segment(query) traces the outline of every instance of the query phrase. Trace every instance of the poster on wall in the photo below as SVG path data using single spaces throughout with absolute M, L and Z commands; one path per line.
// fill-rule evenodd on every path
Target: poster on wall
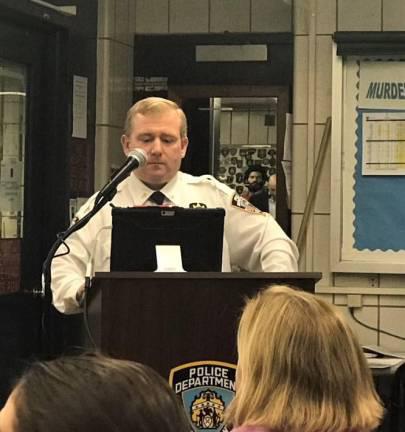
M 342 63 L 341 126 L 340 142 L 333 142 L 334 156 L 340 154 L 341 159 L 333 169 L 333 175 L 342 192 L 332 197 L 332 224 L 334 232 L 332 240 L 335 244 L 332 249 L 333 271 L 403 273 L 405 256 L 405 200 L 402 195 L 405 188 L 405 62 L 394 59 L 374 59 L 348 58 Z

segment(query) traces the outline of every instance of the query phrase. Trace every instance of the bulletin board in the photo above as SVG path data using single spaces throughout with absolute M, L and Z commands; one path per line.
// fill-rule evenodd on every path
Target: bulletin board
M 331 246 L 332 271 L 347 272 L 390 273 L 405 273 L 405 61 L 399 57 L 389 58 L 340 57 L 334 54 L 333 64 L 332 127 L 332 157 Z

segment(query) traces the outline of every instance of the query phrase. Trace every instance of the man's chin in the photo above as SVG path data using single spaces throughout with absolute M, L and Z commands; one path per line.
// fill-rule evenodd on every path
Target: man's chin
M 139 179 L 140 180 L 149 187 L 153 189 L 159 189 L 159 188 L 164 186 L 171 179 L 168 179 L 166 175 L 145 175 L 143 172 L 141 176 L 140 174 L 136 173 L 136 175 Z

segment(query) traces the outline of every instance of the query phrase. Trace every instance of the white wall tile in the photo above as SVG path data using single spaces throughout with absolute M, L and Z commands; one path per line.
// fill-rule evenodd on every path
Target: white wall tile
M 294 52 L 294 71 L 293 94 L 293 123 L 307 123 L 308 99 L 308 36 L 297 36 L 294 41 L 295 45 Z
M 123 162 L 124 157 L 120 143 L 120 137 L 123 129 L 109 126 L 97 125 L 96 128 L 96 133 L 95 164 L 95 189 L 98 190 L 106 183 L 111 174 L 111 166 L 114 165 L 118 166 Z
M 136 0 L 129 0 L 129 31 L 131 35 L 132 38 L 131 43 L 133 46 L 133 41 L 134 37 L 133 37 L 136 31 Z
M 98 38 L 114 38 L 115 28 L 115 0 L 98 0 L 98 21 L 97 30 Z
M 210 0 L 210 32 L 222 32 L 226 31 L 235 32 L 250 32 L 250 0 L 238 0 L 237 2 L 234 0 Z
M 329 233 L 330 227 L 330 217 L 327 215 L 314 215 L 313 219 L 314 231 L 313 254 L 313 271 L 317 272 L 321 272 L 323 276 L 321 281 L 317 284 L 320 286 L 330 286 L 332 279 L 330 271 L 330 259 L 329 255 L 330 243 L 330 237 Z
M 309 23 L 310 11 L 308 7 L 308 0 L 294 0 L 293 22 L 294 34 L 297 35 L 307 35 L 309 32 Z
M 333 304 L 333 295 L 331 294 L 322 294 L 316 293 L 316 294 L 316 296 L 329 303 Z M 319 286 L 319 283 L 318 284 Z M 316 292 L 316 289 L 315 291 Z
M 270 146 L 276 147 L 277 145 L 277 128 L 274 126 L 270 126 L 266 129 L 268 129 L 267 144 L 272 145 Z
M 391 295 L 381 295 L 380 298 L 380 306 L 390 306 L 405 307 L 405 296 L 403 296 L 397 295 L 399 296 Z M 405 326 L 405 319 L 404 321 L 404 328 Z
M 379 286 L 382 288 L 387 287 L 397 288 L 395 287 L 401 288 L 405 288 L 405 275 L 401 274 L 381 274 L 380 277 L 380 282 Z
M 220 144 L 223 145 L 227 145 L 231 144 L 231 112 L 227 111 L 221 111 L 220 118 Z
M 232 114 L 231 135 L 231 139 L 232 145 L 246 145 L 248 142 L 248 121 L 249 119 L 248 112 L 235 112 L 235 110 Z
M 108 124 L 109 120 L 109 109 L 111 102 L 111 95 L 112 97 L 110 78 L 111 80 L 112 68 L 113 64 L 111 47 L 112 43 L 111 40 L 99 39 L 97 43 L 97 81 L 96 104 L 96 124 Z
M 297 213 L 303 213 L 305 206 L 307 194 L 307 159 L 308 155 L 307 140 L 307 125 L 294 125 L 292 133 L 292 159 L 293 157 L 292 166 L 292 212 Z
M 108 146 L 109 166 L 110 172 L 112 168 L 114 170 L 120 167 L 125 160 L 125 157 L 120 140 L 122 135 L 122 128 L 114 128 L 110 127 L 108 130 L 108 139 L 109 137 Z
M 363 306 L 378 306 L 378 296 L 376 295 L 361 295 L 362 303 Z M 349 297 L 345 294 L 335 294 L 334 297 L 334 303 L 337 305 L 343 305 L 347 306 L 347 297 Z
M 338 0 L 338 31 L 381 31 L 381 0 Z
M 316 34 L 333 34 L 336 30 L 336 10 L 337 6 L 336 1 L 338 0 L 323 0 L 317 2 L 316 23 Z
M 374 345 L 378 343 L 378 335 L 376 331 L 372 330 L 366 328 L 354 321 L 349 312 L 348 308 L 343 306 L 337 306 L 338 309 L 343 313 L 354 332 L 357 334 L 359 341 L 361 345 Z M 377 307 L 362 307 L 364 308 L 357 309 L 355 313 L 356 318 L 369 326 L 377 328 L 378 326 L 378 311 Z
M 251 145 L 262 145 L 267 144 L 268 134 L 268 126 L 265 125 L 265 118 L 266 112 L 251 111 L 249 114 L 249 136 L 248 143 Z
M 170 33 L 209 33 L 209 0 L 170 0 L 169 18 L 170 16 L 169 29 Z
M 116 40 L 128 45 L 133 45 L 133 38 L 134 36 L 131 31 L 130 15 L 130 11 L 129 0 L 120 0 L 116 1 L 115 14 L 116 19 L 115 26 L 115 38 Z
M 168 33 L 169 14 L 169 0 L 136 0 L 135 32 L 140 33 L 151 34 L 156 33 L 160 34 Z
M 109 112 L 110 117 L 108 123 L 115 126 L 123 128 L 126 113 L 130 106 L 132 101 L 133 60 L 133 51 L 132 47 L 118 43 L 113 43 L 112 46 L 113 51 L 112 55 L 113 61 L 113 70 L 110 82 L 112 82 L 112 101 Z
M 292 8 L 290 3 L 282 0 L 252 0 L 252 12 L 251 21 L 252 25 L 251 32 L 290 32 L 292 25 Z
M 364 274 L 346 273 L 336 273 L 335 276 L 335 281 L 334 285 L 338 287 L 377 287 L 377 283 L 376 278 L 377 279 L 375 275 Z
M 381 307 L 380 312 L 380 329 L 400 336 L 405 338 L 405 308 L 385 307 Z M 405 351 L 405 342 L 391 336 L 385 335 L 382 332 L 380 335 L 380 344 L 392 350 L 401 351 Z
M 331 162 L 331 152 L 330 137 L 327 144 L 327 148 L 321 168 L 321 172 L 316 192 L 315 200 L 313 209 L 315 213 L 330 213 L 330 190 Z M 316 125 L 315 132 L 315 149 L 314 168 L 316 163 L 319 154 L 322 138 L 324 131 L 325 125 Z M 329 232 L 324 234 L 329 236 Z
M 383 0 L 383 31 L 405 31 L 405 4 L 404 0 Z
M 327 117 L 331 115 L 331 105 L 332 83 L 332 40 L 331 36 L 317 36 L 316 41 L 316 77 L 315 90 L 316 112 L 316 123 L 324 123 Z

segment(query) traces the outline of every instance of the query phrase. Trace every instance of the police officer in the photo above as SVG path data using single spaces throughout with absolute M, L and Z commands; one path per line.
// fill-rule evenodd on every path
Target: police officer
M 118 185 L 117 193 L 111 202 L 116 206 L 121 207 L 156 205 L 152 196 L 156 190 L 162 193 L 162 204 L 189 208 L 196 205 L 211 208 L 224 208 L 226 212 L 224 227 L 223 271 L 231 271 L 233 265 L 252 272 L 297 272 L 298 251 L 294 243 L 290 240 L 271 216 L 260 211 L 225 185 L 208 175 L 197 177 L 179 171 L 182 160 L 186 154 L 188 143 L 186 118 L 184 112 L 172 101 L 155 97 L 149 97 L 138 102 L 128 110 L 124 132 L 121 138 L 123 150 L 127 156 L 134 148 L 142 148 L 149 155 L 147 164 L 139 168 Z M 52 265 L 52 287 L 54 305 L 61 313 L 73 313 L 80 312 L 80 300 L 83 294 L 86 269 L 90 263 L 94 263 L 93 271 L 109 271 L 109 264 L 111 228 L 111 206 L 104 206 L 88 224 L 70 236 L 66 242 L 69 246 L 71 253 L 54 258 Z M 93 207 L 94 195 L 79 211 L 79 217 Z

